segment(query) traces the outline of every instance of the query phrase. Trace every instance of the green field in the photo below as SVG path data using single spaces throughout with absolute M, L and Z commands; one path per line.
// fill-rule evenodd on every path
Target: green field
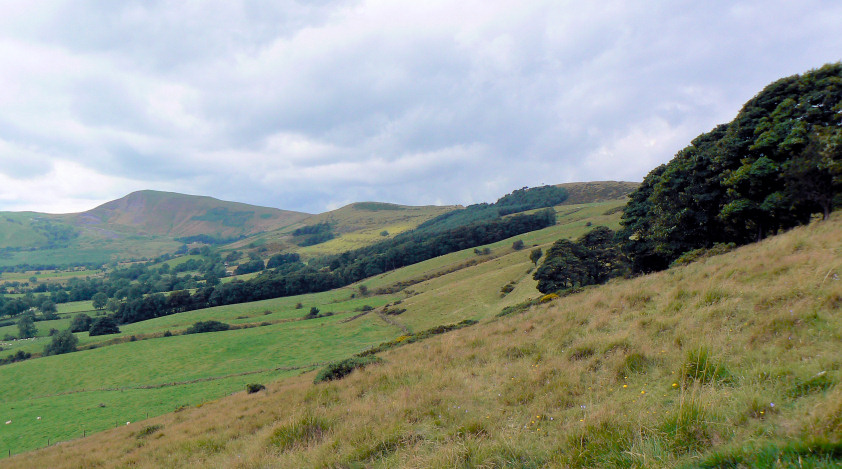
M 316 364 L 342 358 L 364 349 L 369 344 L 375 344 L 395 337 L 401 331 L 373 317 L 366 317 L 343 325 L 338 315 L 327 318 L 279 324 L 240 330 L 142 340 L 69 354 L 29 360 L 0 367 L 0 392 L 4 395 L 0 414 L 15 424 L 0 429 L 0 446 L 16 453 L 44 446 L 47 438 L 57 441 L 79 433 L 79 429 L 102 430 L 117 422 L 137 420 L 148 413 L 152 416 L 171 411 L 181 404 L 193 404 L 240 390 L 244 383 L 259 379 L 270 380 L 279 377 L 279 368 L 309 369 Z M 235 380 L 237 373 L 255 373 Z M 88 409 L 82 415 L 70 409 Z M 106 403 L 105 410 L 99 411 L 98 403 Z M 138 389 L 149 386 L 163 386 L 155 389 Z M 196 380 L 209 380 L 197 386 Z

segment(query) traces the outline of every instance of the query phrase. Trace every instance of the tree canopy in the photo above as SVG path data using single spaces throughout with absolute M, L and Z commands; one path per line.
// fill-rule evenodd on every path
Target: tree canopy
M 748 243 L 808 221 L 815 212 L 826 218 L 839 199 L 842 183 L 842 64 L 837 62 L 807 73 L 781 79 L 771 84 L 745 104 L 734 120 L 696 138 L 669 162 L 654 169 L 632 195 L 624 211 L 619 239 L 636 273 L 664 269 L 682 253 L 693 249 L 708 248 L 717 243 Z

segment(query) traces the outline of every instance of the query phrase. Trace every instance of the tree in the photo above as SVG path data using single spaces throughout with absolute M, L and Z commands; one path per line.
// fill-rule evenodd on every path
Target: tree
M 69 330 L 72 332 L 84 332 L 89 330 L 93 321 L 91 317 L 84 313 L 80 313 L 75 316 L 71 322 Z
M 41 305 L 39 309 L 40 309 L 45 319 L 57 319 L 57 309 L 56 305 L 53 301 L 49 300 L 45 300 Z
M 116 299 L 112 298 L 108 300 L 105 309 L 108 311 L 112 313 L 116 313 L 119 309 L 121 302 Z
M 119 333 L 121 333 L 114 319 L 110 316 L 105 316 L 95 320 L 91 325 L 89 331 L 89 336 L 95 336 Z
M 28 308 L 20 299 L 11 299 L 3 305 L 2 313 L 11 317 L 17 316 Z
M 584 252 L 583 248 L 576 243 L 566 239 L 562 239 L 555 242 L 549 250 L 543 263 L 536 271 L 532 278 L 538 281 L 537 289 L 543 293 L 549 293 L 584 284 L 589 272 L 583 260 Z
M 308 319 L 318 318 L 320 311 L 318 307 L 313 306 L 305 318 Z
M 106 306 L 108 301 L 108 297 L 105 293 L 99 292 L 92 296 L 92 305 L 95 309 L 100 310 L 104 309 Z
M 809 204 L 814 205 L 822 214 L 822 220 L 827 220 L 833 207 L 834 200 L 838 194 L 842 192 L 842 129 L 837 128 L 819 128 L 807 136 L 807 144 L 800 156 L 787 162 L 784 175 L 787 190 L 794 200 L 802 200 Z
M 51 343 L 46 346 L 44 351 L 44 355 L 55 355 L 73 352 L 77 351 L 78 339 L 69 329 L 66 329 L 53 336 Z
M 35 327 L 33 314 L 30 312 L 25 312 L 20 318 L 17 323 L 19 331 L 19 338 L 22 339 L 28 338 L 35 337 L 37 333 L 37 328 Z
M 556 241 L 548 251 L 544 261 L 532 277 L 539 282 L 537 288 L 543 293 L 549 293 L 568 288 L 603 283 L 613 277 L 620 275 L 627 269 L 625 259 L 615 241 L 615 233 L 604 226 L 599 226 L 582 236 L 575 242 L 564 239 Z
M 266 268 L 276 268 L 289 263 L 295 263 L 300 262 L 300 255 L 296 253 L 280 253 L 282 254 L 277 254 L 271 257 L 268 262 Z
M 239 275 L 257 272 L 263 270 L 265 266 L 261 258 L 256 260 L 251 260 L 242 264 L 238 265 L 235 271 L 235 275 Z
M 521 240 L 515 240 L 512 245 L 513 250 L 520 250 L 524 248 L 524 242 Z
M 533 262 L 533 264 L 537 266 L 538 260 L 543 256 L 543 252 L 541 248 L 540 247 L 532 250 L 530 253 L 529 259 Z

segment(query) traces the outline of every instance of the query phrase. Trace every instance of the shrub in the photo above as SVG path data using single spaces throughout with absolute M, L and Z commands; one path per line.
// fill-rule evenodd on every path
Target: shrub
M 736 248 L 735 243 L 716 243 L 712 248 L 701 248 L 688 251 L 682 254 L 675 260 L 671 263 L 671 267 L 686 265 L 705 258 L 726 253 Z
M 266 389 L 264 385 L 257 383 L 250 383 L 246 385 L 247 394 L 251 394 L 256 393 L 262 390 Z
M 105 316 L 94 320 L 89 329 L 89 335 L 94 336 L 121 333 L 113 318 L 110 316 Z
M 309 312 L 305 317 L 305 319 L 311 319 L 318 318 L 320 312 L 319 308 L 315 307 L 311 307 L 310 311 Z
M 522 250 L 524 247 L 524 242 L 521 240 L 515 240 L 512 245 L 513 250 Z
M 383 360 L 375 356 L 368 356 L 364 357 L 354 357 L 346 359 L 336 363 L 329 364 L 320 371 L 315 378 L 314 383 L 341 379 L 353 372 L 355 369 L 360 368 L 373 364 L 381 363 Z
M 221 331 L 225 331 L 230 329 L 230 325 L 228 324 L 213 320 L 207 321 L 200 321 L 195 323 L 187 329 L 185 330 L 183 334 L 189 334 L 204 333 Z
M 5 359 L 0 359 L 0 365 L 12 363 L 26 360 L 31 358 L 31 353 L 18 350 L 16 353 L 8 355 Z
M 157 424 L 153 425 L 147 426 L 136 433 L 136 438 L 143 438 L 155 433 L 163 428 L 163 425 Z

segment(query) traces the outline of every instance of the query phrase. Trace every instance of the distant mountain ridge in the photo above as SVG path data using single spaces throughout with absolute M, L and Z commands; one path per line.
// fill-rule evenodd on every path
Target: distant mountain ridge
M 181 237 L 205 234 L 226 238 L 245 236 L 290 225 L 311 216 L 305 213 L 219 200 L 208 196 L 198 196 L 148 190 L 131 193 L 119 199 L 108 202 L 88 211 L 71 216 L 69 221 L 80 227 L 100 227 L 137 234 Z
M 26 265 L 37 266 L 54 266 L 105 263 L 110 261 L 149 258 L 176 251 L 186 240 L 196 237 L 212 238 L 221 242 L 239 240 L 228 245 L 232 249 L 244 249 L 255 246 L 274 252 L 298 252 L 305 256 L 332 254 L 361 247 L 414 228 L 425 221 L 461 206 L 410 206 L 371 201 L 353 203 L 318 215 L 221 200 L 211 197 L 150 190 L 141 190 L 80 213 L 50 214 L 31 212 L 0 212 L 0 266 Z M 559 184 L 570 195 L 563 205 L 599 202 L 622 199 L 640 184 L 632 182 L 597 181 Z M 292 234 L 297 228 L 321 223 L 328 223 L 336 237 L 328 242 L 306 247 Z

